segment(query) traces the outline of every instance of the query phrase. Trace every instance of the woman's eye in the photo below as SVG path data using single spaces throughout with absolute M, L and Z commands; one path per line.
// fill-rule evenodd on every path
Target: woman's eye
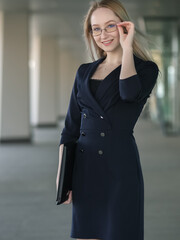
M 99 31 L 101 29 L 99 28 L 94 28 L 93 31 Z
M 115 26 L 114 24 L 107 25 L 109 26 L 107 27 L 111 28 Z

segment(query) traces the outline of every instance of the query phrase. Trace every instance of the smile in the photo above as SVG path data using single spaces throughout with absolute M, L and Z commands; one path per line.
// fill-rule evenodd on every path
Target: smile
M 111 44 L 113 40 L 109 40 L 111 41 L 107 41 L 101 42 L 106 46 L 107 46 Z

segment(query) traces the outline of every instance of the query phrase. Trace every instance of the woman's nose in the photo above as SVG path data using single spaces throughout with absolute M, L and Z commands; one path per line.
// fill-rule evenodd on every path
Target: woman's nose
M 102 29 L 101 33 L 101 37 L 107 36 L 108 34 L 105 29 Z

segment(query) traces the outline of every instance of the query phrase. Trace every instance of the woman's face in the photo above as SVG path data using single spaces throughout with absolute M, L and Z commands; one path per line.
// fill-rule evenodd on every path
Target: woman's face
M 107 8 L 102 7 L 97 9 L 92 13 L 91 18 L 91 27 L 92 29 L 96 29 L 98 28 L 103 29 L 109 25 L 111 25 L 109 27 L 113 26 L 111 24 L 116 24 L 119 22 L 121 22 L 120 18 L 117 17 L 112 10 Z M 121 47 L 120 45 L 119 36 L 119 32 L 117 28 L 116 27 L 116 31 L 111 32 L 107 33 L 104 29 L 99 36 L 93 36 L 94 39 L 97 45 L 106 52 L 111 52 Z

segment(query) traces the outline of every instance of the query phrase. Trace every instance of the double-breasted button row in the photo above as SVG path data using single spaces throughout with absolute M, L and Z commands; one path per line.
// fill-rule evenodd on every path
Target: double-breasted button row
M 102 150 L 98 150 L 98 154 L 101 155 L 103 154 L 103 151 Z M 81 151 L 83 154 L 84 150 L 85 149 L 80 149 L 80 153 Z
M 106 135 L 104 134 L 106 133 L 102 132 L 101 131 L 100 136 L 104 137 Z
M 98 150 L 98 154 L 101 155 L 103 154 L 103 151 L 102 150 Z
M 99 155 L 102 155 L 103 154 L 103 150 L 101 149 L 99 149 L 98 152 Z M 100 136 L 103 137 L 105 137 L 105 132 L 100 132 Z
M 83 117 L 86 118 L 87 118 L 87 117 L 86 113 L 83 113 Z M 104 118 L 101 114 L 100 117 L 101 119 L 105 119 Z
M 86 113 L 83 113 L 83 118 L 87 118 L 87 117 Z M 105 119 L 104 118 L 101 114 L 100 117 L 101 119 Z
M 86 134 L 86 133 L 82 131 L 81 134 L 83 136 L 87 135 Z M 80 153 L 81 151 L 83 154 L 84 150 L 85 149 L 80 149 Z
M 104 137 L 106 135 L 104 134 L 106 133 L 102 132 L 101 131 L 100 136 Z M 81 132 L 81 135 L 84 136 L 87 134 L 85 132 Z

